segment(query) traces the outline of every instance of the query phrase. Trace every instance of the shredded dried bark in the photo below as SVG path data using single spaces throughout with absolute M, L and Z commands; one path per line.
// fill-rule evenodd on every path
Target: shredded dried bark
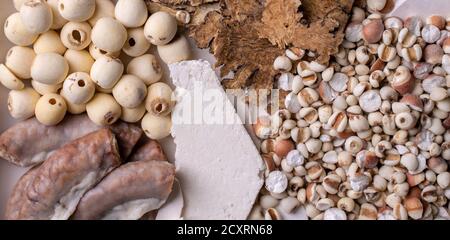
M 231 71 L 235 76 L 231 79 L 224 79 L 223 84 L 225 88 L 232 89 L 241 88 L 264 89 L 272 89 L 275 77 L 278 73 L 272 67 L 274 59 L 283 53 L 283 50 L 273 45 L 266 39 L 259 38 L 256 28 L 256 23 L 263 8 L 263 4 L 257 1 L 241 0 L 226 0 L 221 3 L 221 12 L 212 12 L 208 13 L 203 24 L 190 27 L 190 34 L 196 41 L 197 45 L 201 48 L 205 48 L 210 47 L 210 52 L 216 56 L 216 67 L 221 67 L 220 71 L 222 77 L 227 76 Z
M 265 5 L 265 8 L 263 12 L 261 22 L 256 24 L 261 27 L 258 30 L 260 37 L 266 38 L 273 44 L 277 44 L 281 49 L 286 47 L 291 44 L 295 33 L 295 29 L 300 25 L 302 14 L 298 13 L 298 10 L 301 4 L 300 0 L 268 0 Z
M 154 0 L 146 0 L 146 2 L 149 12 L 152 13 L 160 11 L 166 12 L 177 18 L 179 26 L 192 25 L 196 25 L 204 23 L 205 16 L 210 12 L 220 10 L 220 6 L 218 2 L 220 0 L 211 0 L 203 1 L 206 3 L 196 6 L 192 6 L 188 4 L 183 4 L 183 1 L 176 1 L 171 4 L 165 3 L 171 1 L 161 1 L 157 2 Z M 182 11 L 189 15 L 190 20 L 188 24 L 182 21 L 176 13 Z M 174 4 L 178 2 L 180 4 Z
M 269 39 L 271 43 L 276 44 L 281 48 L 292 46 L 297 47 L 311 51 L 317 54 L 317 61 L 321 63 L 328 63 L 330 56 L 338 52 L 338 46 L 342 43 L 344 36 L 343 32 L 350 12 L 353 4 L 353 0 L 304 0 L 300 2 L 300 0 L 267 0 L 259 28 L 260 37 Z
M 238 21 L 242 21 L 249 17 L 253 18 L 256 22 L 260 18 L 263 10 L 263 0 L 221 0 L 221 6 L 223 15 L 231 18 Z
M 199 48 L 208 48 L 212 42 L 213 39 L 216 38 L 219 32 L 219 29 L 223 27 L 221 22 L 222 16 L 219 12 L 215 11 L 208 13 L 205 17 L 204 24 L 200 27 L 196 27 L 192 28 L 190 32 L 191 36 L 196 36 L 196 43 Z

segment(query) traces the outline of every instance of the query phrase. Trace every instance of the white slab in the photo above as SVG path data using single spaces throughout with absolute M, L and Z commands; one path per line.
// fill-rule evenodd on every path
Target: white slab
M 175 139 L 176 149 L 175 154 L 177 173 L 184 194 L 185 204 L 183 214 L 183 219 L 246 219 L 263 184 L 263 176 L 264 164 L 258 151 L 227 97 L 215 73 L 207 61 L 186 61 L 170 65 L 171 78 L 176 86 L 185 90 L 186 95 L 181 96 L 172 114 L 173 124 L 172 133 Z M 192 109 L 191 106 L 197 102 L 199 96 L 206 96 L 206 92 L 213 94 L 217 102 L 205 100 L 199 108 Z M 195 121 L 193 123 L 183 122 L 182 113 L 194 113 L 190 119 Z M 211 120 L 233 119 L 233 122 L 219 123 Z M 196 93 L 194 86 L 201 86 L 204 91 Z M 194 119 L 199 120 L 196 113 L 203 113 L 198 123 Z M 209 113 L 217 113 L 209 115 L 205 110 L 210 110 Z M 214 105 L 219 102 L 223 104 Z

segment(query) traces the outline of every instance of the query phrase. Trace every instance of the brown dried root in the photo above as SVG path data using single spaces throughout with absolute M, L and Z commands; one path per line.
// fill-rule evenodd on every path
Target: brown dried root
M 272 44 L 277 44 L 280 48 L 284 48 L 291 44 L 295 33 L 296 28 L 300 26 L 300 21 L 302 17 L 302 14 L 297 12 L 301 4 L 300 0 L 267 0 L 265 6 L 265 8 L 262 14 L 261 22 L 256 23 L 261 28 L 258 28 L 259 35 L 263 38 L 267 38 Z
M 330 56 L 338 52 L 338 46 L 342 43 L 344 36 L 343 32 L 347 22 L 353 4 L 353 0 L 302 0 L 267 0 L 258 29 L 260 37 L 267 38 L 271 43 L 276 44 L 281 48 L 292 46 L 311 51 L 317 54 L 317 61 L 321 63 L 328 63 Z
M 235 73 L 233 79 L 227 79 L 223 81 L 224 87 L 230 89 L 243 88 L 266 89 L 272 89 L 274 80 L 277 73 L 272 67 L 273 61 L 276 57 L 283 53 L 283 50 L 272 45 L 268 40 L 259 38 L 256 29 L 256 21 L 254 13 L 261 12 L 262 5 L 254 1 L 248 1 L 226 0 L 222 2 L 222 12 L 215 11 L 208 13 L 203 24 L 191 27 L 190 34 L 196 41 L 198 46 L 202 48 L 210 47 L 210 51 L 216 56 L 216 67 L 221 67 L 221 76 L 224 77 L 231 72 Z

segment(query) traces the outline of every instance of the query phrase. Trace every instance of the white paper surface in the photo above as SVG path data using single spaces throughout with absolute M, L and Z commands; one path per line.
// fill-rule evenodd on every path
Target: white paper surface
M 388 15 L 392 16 L 396 16 L 405 19 L 412 16 L 421 16 L 425 21 L 425 18 L 431 15 L 436 14 L 442 15 L 444 18 L 450 17 L 450 0 L 397 0 L 396 5 L 393 11 Z

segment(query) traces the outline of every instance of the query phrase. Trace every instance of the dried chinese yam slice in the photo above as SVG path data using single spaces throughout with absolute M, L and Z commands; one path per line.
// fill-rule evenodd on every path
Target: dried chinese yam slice
M 190 28 L 190 35 L 192 38 L 193 36 L 196 41 L 197 46 L 200 48 L 209 48 L 214 38 L 216 38 L 220 28 L 221 24 L 222 17 L 220 13 L 216 11 L 212 11 L 214 12 L 209 12 L 205 17 L 204 24 L 200 25 L 195 25 Z
M 275 76 L 278 73 L 273 69 L 272 64 L 275 58 L 284 52 L 283 50 L 273 45 L 266 39 L 259 38 L 256 23 L 262 13 L 263 7 L 262 1 L 251 1 L 225 0 L 221 2 L 221 7 L 220 11 L 209 12 L 206 16 L 204 22 L 190 27 L 190 36 L 194 38 L 197 44 L 201 48 L 205 48 L 210 47 L 211 54 L 212 52 L 217 59 L 216 67 L 221 67 L 221 77 L 227 76 L 230 72 L 234 73 L 234 78 L 223 82 L 224 86 L 231 89 L 248 88 L 260 89 L 263 88 L 272 88 Z
M 116 140 L 112 132 L 108 129 L 103 129 L 78 139 L 64 146 L 53 154 L 41 165 L 33 170 L 19 181 L 7 207 L 9 214 L 6 218 L 13 219 L 48 219 L 61 220 L 68 219 L 75 210 L 82 196 L 112 170 L 120 165 L 120 157 Z
M 259 19 L 261 14 L 264 7 L 263 1 L 259 0 L 223 0 L 222 3 L 223 15 L 228 16 L 235 20 L 240 21 L 244 21 L 249 17 L 255 19 Z
M 112 172 L 95 187 L 85 194 L 72 217 L 74 219 L 100 219 L 133 220 L 139 219 L 148 212 L 159 208 L 164 204 L 172 190 L 172 186 L 175 179 L 175 167 L 170 163 L 163 161 L 143 160 L 145 161 L 130 162 L 121 166 Z

